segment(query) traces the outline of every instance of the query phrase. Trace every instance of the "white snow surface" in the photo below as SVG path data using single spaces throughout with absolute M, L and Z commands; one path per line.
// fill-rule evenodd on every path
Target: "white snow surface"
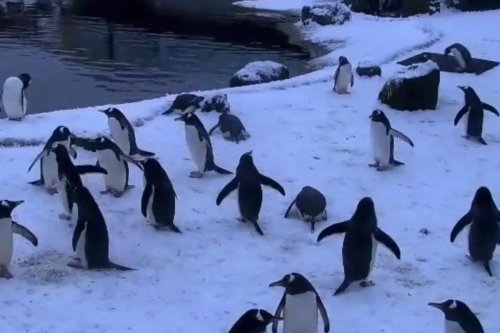
M 235 73 L 234 76 L 238 78 L 243 81 L 260 82 L 265 77 L 278 77 L 280 73 L 285 67 L 285 66 L 279 63 L 271 61 L 256 61 L 249 63 Z
M 235 192 L 218 207 L 214 204 L 217 194 L 232 177 L 210 173 L 200 180 L 187 177 L 194 168 L 184 138 L 184 126 L 169 116 L 159 116 L 175 95 L 119 106 L 131 121 L 144 123 L 135 129 L 140 148 L 155 151 L 174 184 L 178 196 L 176 222 L 183 234 L 155 231 L 141 214 L 142 173 L 131 165 L 131 184 L 137 186 L 119 199 L 99 194 L 103 187 L 102 175 L 84 175 L 84 180 L 103 211 L 109 229 L 111 261 L 138 269 L 131 272 L 90 272 L 69 268 L 73 228 L 56 216 L 61 211 L 60 200 L 27 183 L 38 178 L 38 166 L 28 175 L 27 167 L 42 148 L 41 144 L 57 125 L 66 125 L 79 135 L 91 136 L 108 131 L 105 116 L 96 111 L 104 106 L 29 115 L 20 122 L 0 120 L 0 137 L 3 143 L 39 143 L 36 147 L 2 148 L 1 198 L 26 201 L 13 212 L 14 219 L 32 230 L 40 240 L 37 248 L 16 235 L 14 257 L 10 270 L 16 278 L 0 281 L 2 332 L 63 333 L 173 332 L 178 333 L 212 332 L 225 333 L 246 309 L 258 307 L 274 312 L 283 290 L 268 288 L 268 284 L 293 271 L 303 273 L 319 291 L 331 319 L 332 332 L 441 332 L 444 315 L 426 303 L 454 298 L 465 301 L 479 317 L 487 333 L 500 331 L 498 315 L 500 259 L 497 253 L 491 262 L 495 277 L 489 277 L 481 266 L 466 260 L 467 238 L 464 231 L 452 245 L 449 241 L 450 229 L 468 209 L 476 188 L 486 184 L 500 201 L 500 186 L 498 148 L 500 144 L 500 120 L 486 112 L 483 138 L 489 143 L 487 147 L 461 138 L 462 128 L 453 126 L 453 118 L 463 104 L 463 94 L 456 85 L 471 85 L 485 102 L 500 108 L 499 67 L 480 75 L 442 73 L 438 109 L 432 112 L 398 112 L 377 104 L 377 95 L 386 78 L 398 68 L 395 61 L 425 50 L 439 53 L 453 41 L 468 44 L 478 58 L 500 60 L 499 11 L 479 13 L 448 13 L 403 19 L 381 19 L 355 14 L 349 24 L 332 27 L 309 26 L 305 30 L 306 37 L 317 42 L 340 42 L 325 59 L 333 65 L 340 54 L 348 57 L 353 64 L 366 59 L 382 66 L 384 77 L 358 78 L 350 95 L 335 95 L 332 91 L 333 66 L 287 81 L 218 91 L 227 93 L 233 110 L 253 135 L 249 140 L 236 144 L 223 140 L 218 132 L 212 136 L 216 164 L 234 170 L 242 153 L 252 150 L 259 171 L 283 184 L 287 197 L 265 187 L 260 224 L 266 236 L 259 236 L 251 226 L 239 222 Z M 332 296 L 344 277 L 341 258 L 342 236 L 333 236 L 316 245 L 318 232 L 332 223 L 350 218 L 360 198 L 370 195 L 375 202 L 380 227 L 395 239 L 403 252 L 400 262 L 385 248 L 379 250 L 371 278 L 377 285 L 365 289 L 353 284 L 343 295 Z M 384 173 L 368 167 L 372 162 L 369 144 L 369 113 L 378 106 L 389 116 L 393 127 L 408 135 L 415 144 L 414 149 L 396 140 L 396 158 L 407 164 Z M 318 188 L 328 197 L 328 222 L 318 223 L 315 235 L 304 222 L 281 217 L 287 206 L 305 184 Z M 217 123 L 218 113 L 199 114 L 207 129 Z M 78 164 L 96 162 L 94 157 L 79 151 Z M 424 227 L 431 231 L 427 236 L 418 232 Z

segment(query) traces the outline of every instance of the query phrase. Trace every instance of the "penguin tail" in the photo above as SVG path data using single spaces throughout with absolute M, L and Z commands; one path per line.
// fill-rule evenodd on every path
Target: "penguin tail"
M 105 268 L 112 269 L 123 271 L 128 271 L 137 270 L 132 268 L 131 268 L 117 264 L 113 263 L 114 262 L 109 261 L 107 267 Z
M 42 178 L 40 179 L 35 181 L 27 182 L 30 184 L 36 186 L 40 186 L 45 185 L 44 179 Z
M 344 279 L 344 280 L 340 286 L 337 289 L 334 294 L 334 296 L 338 295 L 338 294 L 342 293 L 348 288 L 351 283 L 346 279 Z
M 150 157 L 155 156 L 155 153 L 139 149 L 138 148 L 134 155 L 140 155 L 144 157 Z
M 490 266 L 488 259 L 487 261 L 484 261 L 484 267 L 487 272 L 489 275 L 489 276 L 493 277 L 493 276 Z
M 406 164 L 402 162 L 397 160 L 393 159 L 391 162 L 392 165 L 397 166 L 405 165 Z
M 233 172 L 229 171 L 218 166 L 214 164 L 213 168 L 213 172 L 214 171 L 220 174 L 224 174 L 228 175 L 229 174 L 233 174 Z

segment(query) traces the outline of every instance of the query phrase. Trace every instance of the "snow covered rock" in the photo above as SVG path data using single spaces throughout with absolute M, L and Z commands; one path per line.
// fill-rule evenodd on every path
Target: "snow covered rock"
M 356 69 L 356 73 L 360 76 L 366 76 L 370 77 L 375 76 L 380 76 L 382 75 L 382 71 L 380 67 L 380 66 L 367 62 L 359 62 L 358 65 Z
M 500 0 L 446 0 L 445 3 L 448 7 L 456 8 L 462 11 L 476 11 L 489 10 L 500 9 Z
M 248 64 L 234 74 L 230 81 L 230 87 L 236 87 L 270 82 L 275 81 L 284 80 L 289 78 L 289 71 L 287 67 L 279 63 L 270 61 L 256 61 Z
M 351 5 L 351 10 L 355 12 L 360 12 L 373 15 L 380 15 L 384 16 L 388 15 L 393 16 L 399 16 L 406 17 L 414 15 L 427 13 L 429 12 L 430 4 L 433 0 L 344 0 L 346 4 Z
M 228 99 L 227 94 L 215 94 L 215 95 L 207 97 L 206 97 L 201 106 L 202 110 L 202 112 L 210 112 L 216 110 L 214 111 L 222 113 L 225 112 L 229 112 L 230 110 L 230 105 Z
M 351 19 L 351 12 L 350 8 L 340 1 L 336 1 L 331 4 L 327 4 L 308 6 L 303 6 L 301 15 L 302 23 L 305 25 L 309 24 L 310 21 L 314 21 L 320 25 L 339 25 L 343 24 Z
M 412 111 L 430 109 L 436 109 L 438 99 L 438 95 L 440 80 L 440 71 L 438 65 L 429 59 L 428 61 L 407 66 L 393 74 L 384 85 L 381 90 L 378 97 L 381 102 L 397 110 L 407 110 Z

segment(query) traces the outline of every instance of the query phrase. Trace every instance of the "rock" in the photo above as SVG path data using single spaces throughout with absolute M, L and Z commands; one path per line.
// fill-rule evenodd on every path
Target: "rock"
M 214 111 L 222 113 L 225 112 L 230 112 L 230 104 L 228 100 L 227 94 L 216 94 L 214 95 L 206 98 L 202 104 L 201 106 L 202 110 L 202 112 L 210 112 L 216 110 Z
M 432 14 L 439 13 L 441 10 L 441 0 L 430 0 L 429 5 L 429 15 L 434 15 Z
M 366 76 L 371 77 L 376 76 L 380 76 L 382 75 L 382 71 L 380 67 L 381 66 L 376 65 L 366 62 L 360 62 L 362 63 L 358 63 L 358 65 L 356 69 L 356 73 L 360 76 Z
M 405 17 L 420 14 L 428 13 L 429 11 L 431 0 L 381 0 L 381 2 L 378 0 L 344 0 L 347 4 L 351 5 L 351 10 L 355 12 L 360 12 L 373 15 L 388 16 L 386 15 L 395 16 L 400 16 Z
M 304 25 L 308 24 L 312 21 L 317 23 L 322 26 L 327 25 L 341 25 L 350 20 L 352 15 L 350 8 L 340 1 L 337 1 L 331 4 L 327 4 L 308 6 L 304 6 L 302 9 L 301 18 Z
M 412 111 L 430 109 L 436 109 L 437 104 L 440 79 L 440 71 L 438 65 L 429 59 L 428 61 L 407 66 L 397 72 L 385 83 L 380 92 L 378 97 L 381 102 L 397 110 L 407 110 Z
M 279 63 L 268 61 L 256 61 L 248 64 L 234 74 L 230 81 L 230 87 L 236 87 L 270 82 L 288 79 L 289 77 L 289 71 L 287 67 Z
M 480 11 L 489 10 L 500 9 L 500 0 L 446 0 L 445 2 L 446 6 L 458 9 L 462 11 Z

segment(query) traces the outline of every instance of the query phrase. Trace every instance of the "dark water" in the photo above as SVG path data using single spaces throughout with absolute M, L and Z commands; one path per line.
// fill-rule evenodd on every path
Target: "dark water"
M 29 113 L 45 112 L 52 110 L 113 103 L 120 103 L 158 97 L 166 93 L 174 93 L 193 90 L 226 87 L 232 74 L 248 62 L 258 60 L 271 60 L 280 62 L 288 66 L 292 76 L 304 73 L 309 54 L 300 47 L 289 44 L 287 35 L 279 29 L 287 18 L 273 16 L 231 5 L 232 0 L 14 0 L 9 2 L 0 0 L 0 82 L 9 76 L 28 71 L 34 80 L 28 91 Z

